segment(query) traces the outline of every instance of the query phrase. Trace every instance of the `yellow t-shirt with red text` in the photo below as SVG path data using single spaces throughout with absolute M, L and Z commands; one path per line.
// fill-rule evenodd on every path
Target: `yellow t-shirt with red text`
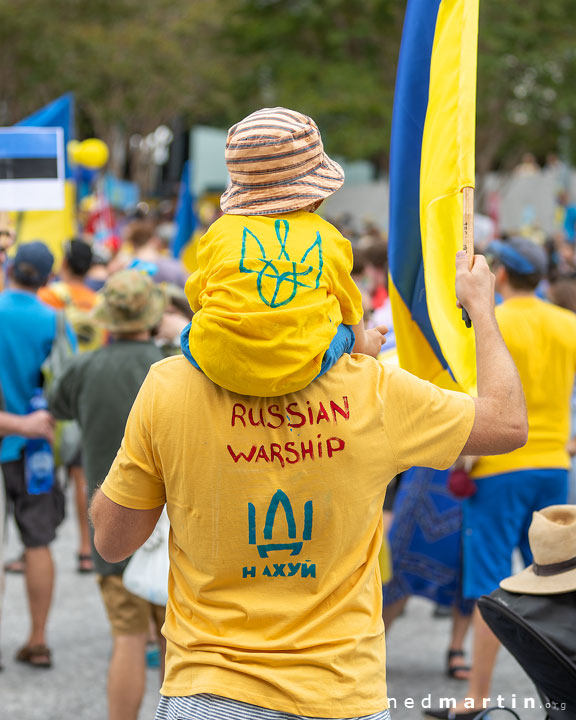
M 224 391 L 179 355 L 153 365 L 130 414 L 123 443 L 101 490 L 109 499 L 127 508 L 148 509 L 166 504 L 171 524 L 169 596 L 163 633 L 167 640 L 166 672 L 161 693 L 171 696 L 211 693 L 279 711 L 317 717 L 350 717 L 375 713 L 387 707 L 384 631 L 381 615 L 381 583 L 378 561 L 382 538 L 382 506 L 388 482 L 412 464 L 447 469 L 459 455 L 473 426 L 474 402 L 466 395 L 442 390 L 399 369 L 363 355 L 344 355 L 334 367 L 305 390 L 279 398 L 251 398 Z
M 304 388 L 319 374 L 323 357 L 340 324 L 356 325 L 363 317 L 361 295 L 351 277 L 352 261 L 351 244 L 329 223 L 314 213 L 300 211 L 278 216 L 224 215 L 213 224 L 199 242 L 197 255 L 198 269 L 188 280 L 185 290 L 194 315 L 189 336 L 191 354 L 208 377 L 223 388 L 246 395 L 277 396 Z
M 576 371 L 576 314 L 532 296 L 511 298 L 496 308 L 497 321 L 505 342 L 518 370 L 525 395 L 529 428 L 527 442 L 523 447 L 506 454 L 481 457 L 474 466 L 471 476 L 478 477 L 534 468 L 570 468 L 570 458 L 566 449 L 570 433 L 571 409 L 571 398 Z

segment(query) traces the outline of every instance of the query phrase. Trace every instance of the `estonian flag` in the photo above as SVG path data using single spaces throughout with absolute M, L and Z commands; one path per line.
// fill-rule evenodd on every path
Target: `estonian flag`
M 64 151 L 62 128 L 4 128 L 0 134 L 0 208 L 24 210 L 32 209 L 61 210 L 64 204 Z
M 463 225 L 462 189 L 467 186 L 474 187 L 474 154 L 477 46 L 478 34 L 478 0 L 408 0 L 396 82 L 392 128 L 390 171 L 390 219 L 389 242 L 390 292 L 400 366 L 441 386 L 475 393 L 476 379 L 474 334 L 463 323 L 455 294 L 455 254 L 462 249 Z
M 62 256 L 64 243 L 77 234 L 75 182 L 73 182 L 71 169 L 68 163 L 66 148 L 68 143 L 74 136 L 74 96 L 69 93 L 60 97 L 18 123 L 15 127 L 62 128 L 64 143 L 65 204 L 63 210 L 55 211 L 28 211 L 19 214 L 16 220 L 17 236 L 18 243 L 41 239 L 47 244 L 58 261 Z

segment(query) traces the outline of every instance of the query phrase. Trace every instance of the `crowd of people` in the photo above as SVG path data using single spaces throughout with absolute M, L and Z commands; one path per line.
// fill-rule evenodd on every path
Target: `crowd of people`
M 7 282 L 0 296 L 0 378 L 4 401 L 0 415 L 0 432 L 3 437 L 1 458 L 7 507 L 14 518 L 23 547 L 22 557 L 6 561 L 5 570 L 24 573 L 30 616 L 30 631 L 16 659 L 34 667 L 51 668 L 52 654 L 45 635 L 53 596 L 55 570 L 50 546 L 64 517 L 65 485 L 69 482 L 74 491 L 74 509 L 78 525 L 77 572 L 97 572 L 114 639 L 114 650 L 110 665 L 109 701 L 110 719 L 136 717 L 144 690 L 147 642 L 150 637 L 149 604 L 123 591 L 120 578 L 126 564 L 105 564 L 93 549 L 88 520 L 88 499 L 105 476 L 120 445 L 128 413 L 150 365 L 179 350 L 179 334 L 192 316 L 183 288 L 187 276 L 180 262 L 159 253 L 156 248 L 160 245 L 153 222 L 136 219 L 126 225 L 122 250 L 113 256 L 107 248 L 94 246 L 86 236 L 71 239 L 65 246 L 62 262 L 56 273 L 53 254 L 41 241 L 18 244 L 11 259 L 2 252 L 2 275 Z M 27 470 L 27 437 L 43 437 L 53 443 L 56 474 L 48 491 L 31 495 Z M 58 344 L 58 316 L 65 318 L 68 361 L 53 378 L 46 371 L 46 361 Z M 50 407 L 29 413 L 29 403 L 35 392 L 43 388 Z M 152 636 L 160 643 L 164 609 L 155 607 L 152 616 L 158 620 Z M 81 432 L 69 433 L 71 422 L 61 423 L 59 419 L 77 422 Z
M 59 268 L 43 242 L 16 243 L 8 259 L 6 251 L 15 238 L 4 229 L 0 262 L 5 285 L 0 293 L 0 438 L 6 504 L 15 521 L 24 550 L 6 569 L 25 573 L 31 629 L 15 659 L 36 668 L 51 668 L 53 653 L 46 637 L 56 573 L 50 548 L 64 515 L 63 479 L 72 485 L 78 529 L 77 570 L 95 573 L 114 639 L 108 678 L 108 719 L 136 720 L 145 688 L 146 646 L 151 634 L 161 643 L 162 698 L 157 718 L 177 718 L 183 712 L 239 718 L 334 717 L 388 719 L 382 621 L 390 629 L 411 595 L 423 595 L 454 614 L 445 667 L 450 677 L 469 682 L 466 698 L 451 710 L 428 710 L 431 717 L 471 720 L 488 696 L 498 643 L 474 605 L 513 573 L 512 555 L 518 547 L 527 566 L 533 561 L 527 534 L 535 511 L 576 500 L 576 487 L 567 474 L 576 446 L 570 429 L 576 368 L 576 266 L 570 237 L 557 237 L 542 245 L 516 235 L 488 243 L 470 271 L 465 257 L 457 257 L 457 297 L 472 319 L 477 344 L 478 398 L 442 390 L 377 359 L 394 323 L 388 293 L 386 237 L 373 223 L 353 234 L 348 217 L 329 223 L 315 211 L 344 182 L 340 167 L 324 154 L 318 159 L 319 132 L 311 118 L 283 109 L 258 112 L 231 128 L 226 153 L 232 183 L 222 197 L 222 214 L 197 242 L 197 268 L 192 276 L 168 252 L 167 234 L 150 218 L 136 217 L 122 227 L 122 242 L 103 245 L 84 234 L 67 242 Z M 131 554 L 148 538 L 165 504 L 170 518 L 171 577 L 167 608 L 131 594 L 121 580 Z M 33 438 L 51 443 L 57 470 L 51 485 L 38 494 L 30 491 Z M 384 532 L 389 535 L 393 578 L 380 589 L 374 572 Z M 471 666 L 464 659 L 464 640 L 473 618 L 474 648 Z M 288 534 L 278 540 L 275 522 L 281 508 Z M 30 401 L 40 393 L 47 408 L 33 409 Z M 266 141 L 254 142 L 254 130 L 264 127 Z M 93 497 L 93 529 L 88 522 L 88 500 Z M 59 366 L 54 357 L 57 346 L 67 357 Z M 253 182 L 253 174 L 265 173 L 269 183 Z M 296 177 L 288 159 L 298 156 Z

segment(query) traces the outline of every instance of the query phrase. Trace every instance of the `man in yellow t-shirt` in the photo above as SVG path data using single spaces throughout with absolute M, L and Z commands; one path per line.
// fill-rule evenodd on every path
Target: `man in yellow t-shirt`
M 570 404 L 576 369 L 576 314 L 536 298 L 535 291 L 547 268 L 545 251 L 526 238 L 513 238 L 506 242 L 493 242 L 485 252 L 493 257 L 497 289 L 504 301 L 496 310 L 498 325 L 519 372 L 525 394 L 529 424 L 528 439 L 524 446 L 512 452 L 491 457 L 479 457 L 470 474 L 476 479 L 477 492 L 463 503 L 463 592 L 465 597 L 476 599 L 495 590 L 501 581 L 512 574 L 512 553 L 518 547 L 527 566 L 533 561 L 527 537 L 533 514 L 547 506 L 566 503 L 570 460 L 567 450 L 570 431 Z M 476 610 L 474 622 L 474 654 L 469 688 L 464 696 L 474 699 L 478 708 L 482 708 L 482 699 L 489 697 L 492 674 L 499 646 L 498 641 Z M 462 717 L 473 714 L 463 703 L 456 709 Z M 446 711 L 439 711 L 434 717 L 446 717 Z
M 172 717 L 180 710 L 202 719 L 209 708 L 229 719 L 301 717 L 388 719 L 378 554 L 382 537 L 382 504 L 387 484 L 395 474 L 415 464 L 447 469 L 460 453 L 507 452 L 525 443 L 527 428 L 523 396 L 517 372 L 497 328 L 493 311 L 493 277 L 481 256 L 469 272 L 465 252 L 457 255 L 456 294 L 472 318 L 477 339 L 478 399 L 446 391 L 365 355 L 346 355 L 305 390 L 277 398 L 244 397 L 218 387 L 180 355 L 153 365 L 131 412 L 120 451 L 92 506 L 96 548 L 107 561 L 118 561 L 136 549 L 150 534 L 165 504 L 171 521 L 169 595 L 164 632 L 167 642 L 166 671 L 157 718 Z

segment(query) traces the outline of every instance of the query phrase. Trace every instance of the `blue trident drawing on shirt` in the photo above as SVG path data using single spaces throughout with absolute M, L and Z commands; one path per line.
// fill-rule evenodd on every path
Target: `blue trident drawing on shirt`
M 289 498 L 283 491 L 278 489 L 272 498 L 267 511 L 263 533 L 264 540 L 272 540 L 273 530 L 278 508 L 281 504 L 284 511 L 288 528 L 288 538 L 296 542 L 280 543 L 257 544 L 256 537 L 256 509 L 253 503 L 248 503 L 249 544 L 256 545 L 260 558 L 268 558 L 269 551 L 284 550 L 291 550 L 290 556 L 296 556 L 300 554 L 303 546 L 303 541 L 311 540 L 313 517 L 313 504 L 311 500 L 304 503 L 304 525 L 302 535 L 302 541 L 296 541 L 296 525 L 293 510 Z
M 284 219 L 277 219 L 275 223 L 275 231 L 279 246 L 279 253 L 277 258 L 267 258 L 264 246 L 256 235 L 245 226 L 243 231 L 241 257 L 239 267 L 240 272 L 257 274 L 257 287 L 260 298 L 267 305 L 272 308 L 276 308 L 289 304 L 295 297 L 299 287 L 306 288 L 318 288 L 323 268 L 322 242 L 320 232 L 316 232 L 316 238 L 305 252 L 299 262 L 294 261 L 290 256 L 286 247 L 289 231 L 289 222 Z M 275 264 L 279 259 L 291 263 L 292 269 L 281 273 Z M 256 267 L 248 267 L 246 253 L 250 243 L 252 251 L 255 247 L 252 241 L 256 242 L 256 254 L 249 256 L 249 261 L 256 264 Z M 317 268 L 311 265 L 303 269 L 298 270 L 308 259 L 313 257 L 317 251 Z M 303 282 L 305 277 L 308 282 Z

